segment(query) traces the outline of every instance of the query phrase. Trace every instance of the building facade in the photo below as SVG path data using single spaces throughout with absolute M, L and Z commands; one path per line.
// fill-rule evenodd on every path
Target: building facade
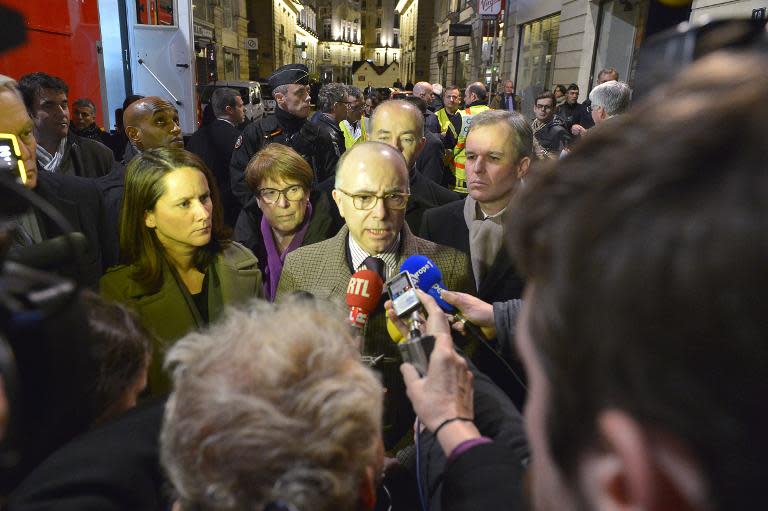
M 363 50 L 363 59 L 368 60 L 375 66 L 387 66 L 390 62 L 400 62 L 400 16 L 395 10 L 397 0 L 361 0 L 361 26 Z
M 399 0 L 394 10 L 399 14 L 400 32 L 401 38 L 400 45 L 401 49 L 400 62 L 403 83 L 409 82 L 428 81 L 430 77 L 430 57 L 432 53 L 432 36 L 434 29 L 434 10 L 435 0 Z
M 355 63 L 352 69 L 352 85 L 357 86 L 362 92 L 369 84 L 373 87 L 378 88 L 390 87 L 401 77 L 399 62 L 390 61 L 388 65 L 384 66 L 378 66 L 368 60 Z
M 317 54 L 319 79 L 322 83 L 337 82 L 350 84 L 352 80 L 352 67 L 355 62 L 363 59 L 363 50 L 361 26 L 361 0 L 318 0 L 318 34 L 319 38 Z
M 192 0 L 196 80 L 199 85 L 215 80 L 229 80 L 248 79 L 249 71 L 249 53 L 247 48 L 248 24 L 246 13 L 246 0 Z
M 317 18 L 315 0 L 270 0 L 266 2 L 248 2 L 248 34 L 251 41 L 256 41 L 256 48 L 250 49 L 250 79 L 265 79 L 276 69 L 286 64 L 299 63 L 306 64 L 312 74 L 317 74 Z

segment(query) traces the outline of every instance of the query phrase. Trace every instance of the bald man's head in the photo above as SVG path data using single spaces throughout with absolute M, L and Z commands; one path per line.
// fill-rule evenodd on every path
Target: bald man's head
M 356 144 L 342 156 L 337 167 L 336 186 L 333 192 L 333 197 L 354 241 L 370 255 L 375 255 L 390 249 L 395 250 L 394 244 L 403 226 L 405 211 L 409 189 L 408 168 L 402 154 L 396 149 L 387 144 L 376 142 L 365 142 Z
M 183 148 L 184 144 L 179 123 L 179 116 L 175 107 L 165 99 L 155 96 L 149 96 L 137 100 L 129 105 L 125 110 L 123 117 L 126 135 L 133 144 L 140 150 L 162 147 L 173 148 Z
M 371 140 L 385 143 L 399 150 L 405 158 L 408 168 L 412 167 L 422 150 L 426 142 L 424 135 L 424 116 L 415 105 L 403 100 L 392 100 L 382 103 L 375 111 L 371 120 L 369 136 Z
M 465 97 L 465 103 L 468 105 L 477 101 L 481 101 L 485 102 L 487 99 L 487 90 L 485 86 L 482 82 L 474 82 L 469 85 L 466 90 Z

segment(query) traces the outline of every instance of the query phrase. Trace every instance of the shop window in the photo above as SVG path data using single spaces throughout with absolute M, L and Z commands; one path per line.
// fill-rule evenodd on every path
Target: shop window
M 533 107 L 536 96 L 545 90 L 552 90 L 554 85 L 553 78 L 556 51 L 559 34 L 560 13 L 551 16 L 524 24 L 520 28 L 520 42 L 516 75 L 516 90 L 522 97 L 522 113 L 528 117 L 533 117 Z
M 193 18 L 196 20 L 206 21 L 211 23 L 214 21 L 213 14 L 213 8 L 209 0 L 193 0 Z
M 229 51 L 224 50 L 224 63 L 225 79 L 231 80 L 235 80 L 239 79 L 240 75 L 239 64 L 239 54 L 229 52 Z
M 138 24 L 166 26 L 176 26 L 174 7 L 174 0 L 136 0 L 136 4 L 137 20 Z
M 645 0 L 633 5 L 628 10 L 624 2 L 613 0 L 608 0 L 601 3 L 599 12 L 594 61 L 592 68 L 593 86 L 597 83 L 598 74 L 602 69 L 612 67 L 617 70 L 622 81 L 632 82 L 634 68 L 636 64 L 638 52 L 646 22 L 649 3 Z
M 454 53 L 454 84 L 460 88 L 464 88 L 470 80 L 469 73 L 470 75 L 470 55 L 468 46 L 458 50 Z

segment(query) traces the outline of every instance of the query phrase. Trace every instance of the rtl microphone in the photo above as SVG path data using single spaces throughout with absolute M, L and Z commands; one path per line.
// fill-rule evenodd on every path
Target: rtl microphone
M 383 282 L 380 276 L 374 271 L 365 269 L 358 271 L 351 276 L 347 289 L 346 296 L 346 302 L 349 307 L 349 314 L 348 319 L 350 324 L 362 333 L 367 324 L 370 314 L 377 306 L 380 300 L 383 288 Z

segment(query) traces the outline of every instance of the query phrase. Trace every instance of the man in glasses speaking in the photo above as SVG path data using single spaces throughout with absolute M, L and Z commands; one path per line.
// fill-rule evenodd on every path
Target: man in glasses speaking
M 468 257 L 459 251 L 424 240 L 413 235 L 404 220 L 410 191 L 408 169 L 403 155 L 395 148 L 381 142 L 362 142 L 355 145 L 343 155 L 337 168 L 335 187 L 332 194 L 345 224 L 336 236 L 323 242 L 299 248 L 287 255 L 277 291 L 277 301 L 296 291 L 310 292 L 318 299 L 327 299 L 343 303 L 348 284 L 353 273 L 364 268 L 376 271 L 385 280 L 395 275 L 404 261 L 411 255 L 421 254 L 431 259 L 441 269 L 447 289 L 471 289 Z M 412 412 L 405 396 L 402 378 L 399 372 L 400 357 L 397 347 L 390 339 L 386 329 L 385 315 L 381 303 L 368 320 L 362 356 L 380 357 L 375 367 L 382 372 L 384 385 L 388 389 L 385 406 L 385 442 L 388 448 L 403 436 L 413 422 Z

